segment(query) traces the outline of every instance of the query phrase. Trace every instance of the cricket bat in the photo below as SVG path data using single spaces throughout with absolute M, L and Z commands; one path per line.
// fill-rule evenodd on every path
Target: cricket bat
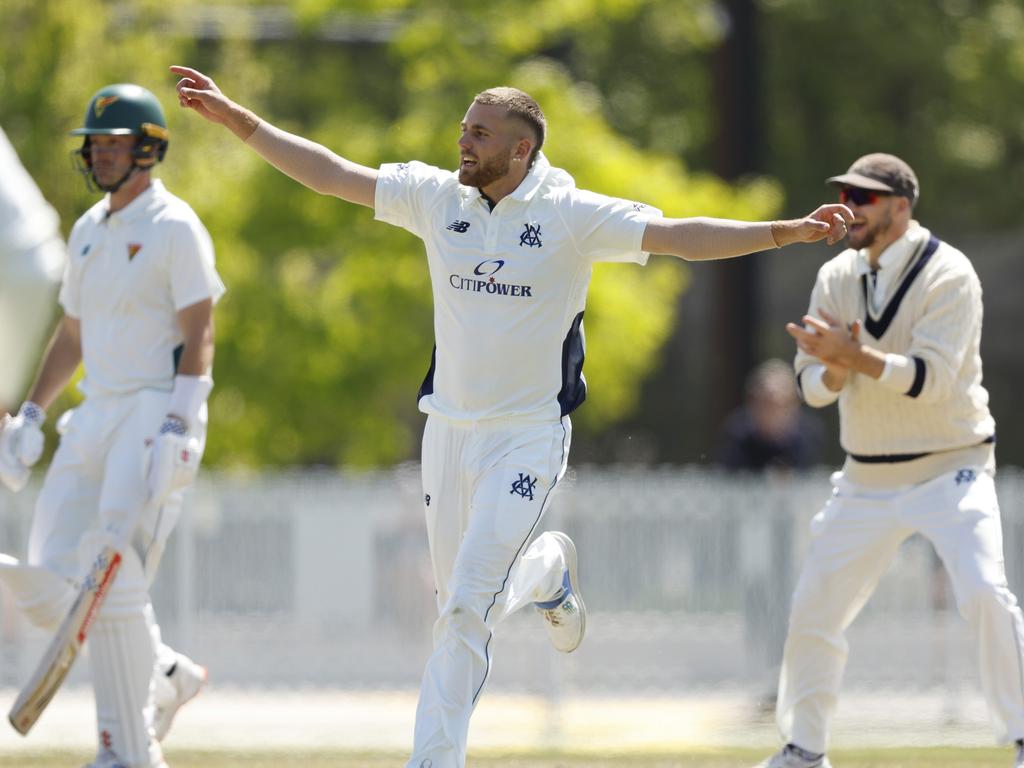
M 122 557 L 118 549 L 108 545 L 103 548 L 94 563 L 69 611 L 29 680 L 20 692 L 9 714 L 10 723 L 21 735 L 26 735 L 53 698 L 68 674 L 86 639 L 91 626 L 121 565 Z

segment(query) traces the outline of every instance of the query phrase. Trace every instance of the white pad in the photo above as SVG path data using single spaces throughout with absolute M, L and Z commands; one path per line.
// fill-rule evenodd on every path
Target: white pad
M 16 559 L 7 555 L 0 554 L 0 579 L 11 591 L 19 608 L 34 625 L 43 629 L 56 630 L 67 613 L 77 593 L 77 588 L 71 581 L 43 567 L 23 564 Z
M 149 603 L 148 584 L 139 555 L 131 545 L 121 550 L 122 562 L 115 578 L 99 611 L 99 616 L 103 618 L 129 618 L 137 616 L 144 618 L 146 608 Z M 111 539 L 110 535 L 99 531 L 91 531 L 82 536 L 79 545 L 79 561 L 84 574 L 91 567 L 97 555 Z
M 133 617 L 105 618 L 101 615 L 94 625 L 87 642 L 92 672 L 100 747 L 113 753 L 122 765 L 142 768 L 163 765 L 162 750 L 152 731 L 153 710 L 151 684 L 155 655 L 149 628 L 142 611 Z

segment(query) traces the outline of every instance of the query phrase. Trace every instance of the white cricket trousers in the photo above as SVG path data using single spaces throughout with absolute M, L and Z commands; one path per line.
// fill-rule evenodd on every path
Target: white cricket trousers
M 158 642 L 148 591 L 168 538 L 182 511 L 183 491 L 175 492 L 161 508 L 146 508 L 140 519 L 148 493 L 143 464 L 143 441 L 155 435 L 166 414 L 170 392 L 143 390 L 125 395 L 87 398 L 62 425 L 62 439 L 44 479 L 29 537 L 28 562 L 77 582 L 91 565 L 102 546 L 127 526 L 136 526 L 132 544 L 96 620 L 87 643 L 96 699 L 98 736 L 101 747 L 114 751 L 124 766 L 146 768 L 163 765 L 161 748 L 152 735 L 152 679 L 157 653 L 173 653 Z
M 866 603 L 904 540 L 919 532 L 933 544 L 950 576 L 959 612 L 970 624 L 977 648 L 981 683 L 999 742 L 1024 738 L 1024 619 L 1005 577 L 1001 523 L 993 477 L 980 466 L 948 472 L 922 484 L 894 490 L 863 487 L 847 481 L 839 471 L 832 476 L 833 495 L 811 522 L 811 546 L 793 598 L 779 689 L 777 720 L 783 739 L 813 752 L 824 752 L 848 653 L 844 632 Z
M 462 768 L 465 764 L 469 720 L 491 668 L 492 635 L 497 623 L 526 604 L 553 599 L 561 590 L 565 564 L 561 548 L 545 533 L 527 546 L 548 504 L 552 491 L 565 472 L 572 428 L 568 416 L 555 423 L 519 425 L 513 421 L 463 422 L 432 415 L 428 418 L 423 438 L 422 467 L 425 512 L 439 614 L 433 630 L 434 650 L 426 665 L 416 715 L 413 753 L 408 768 Z

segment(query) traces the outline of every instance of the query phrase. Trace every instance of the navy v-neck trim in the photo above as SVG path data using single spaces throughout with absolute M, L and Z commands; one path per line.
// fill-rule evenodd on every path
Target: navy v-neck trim
M 861 275 L 861 282 L 865 300 L 865 317 L 864 328 L 876 339 L 880 339 L 886 333 L 911 285 L 938 248 L 940 240 L 932 234 L 924 251 L 906 275 L 897 290 L 879 318 L 873 317 L 870 308 L 871 304 L 869 298 L 867 279 L 866 275 Z

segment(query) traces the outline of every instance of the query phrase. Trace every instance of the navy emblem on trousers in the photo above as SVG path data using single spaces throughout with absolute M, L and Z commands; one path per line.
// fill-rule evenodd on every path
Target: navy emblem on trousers
M 512 483 L 510 494 L 517 494 L 525 499 L 534 500 L 534 489 L 538 480 L 532 478 L 527 474 L 519 473 L 519 478 Z

